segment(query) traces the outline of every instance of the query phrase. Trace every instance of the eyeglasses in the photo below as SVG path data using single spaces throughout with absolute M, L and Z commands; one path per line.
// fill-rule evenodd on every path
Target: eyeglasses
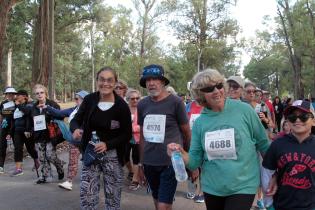
M 115 79 L 113 77 L 109 78 L 107 78 L 99 77 L 97 80 L 98 82 L 111 84 L 115 82 Z
M 236 90 L 240 88 L 240 86 L 238 84 L 230 83 L 229 86 L 230 89 Z
M 37 92 L 34 94 L 39 95 L 44 94 L 46 92 Z
M 139 97 L 135 97 L 133 98 L 128 99 L 130 100 L 139 100 L 141 98 Z
M 255 93 L 256 90 L 246 90 L 247 94 Z
M 80 99 L 76 97 L 75 99 L 76 101 Z
M 310 118 L 314 118 L 314 116 L 312 114 L 308 113 L 303 113 L 299 115 L 292 114 L 288 115 L 287 118 L 291 123 L 295 123 L 298 118 L 300 119 L 300 121 L 304 123 L 305 122 Z
M 219 83 L 213 86 L 210 86 L 203 88 L 200 89 L 201 92 L 209 93 L 213 92 L 216 87 L 218 90 L 222 89 L 224 85 L 222 84 L 224 83 Z

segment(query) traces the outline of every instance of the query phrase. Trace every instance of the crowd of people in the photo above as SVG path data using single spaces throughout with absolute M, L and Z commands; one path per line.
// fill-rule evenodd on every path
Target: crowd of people
M 101 177 L 104 184 L 105 209 L 116 210 L 120 209 L 124 179 L 129 181 L 129 190 L 135 191 L 144 186 L 151 190 L 155 210 L 171 210 L 178 182 L 171 161 L 171 154 L 175 151 L 180 152 L 188 172 L 187 198 L 199 203 L 205 203 L 207 210 L 247 210 L 254 207 L 271 210 L 315 210 L 315 136 L 311 133 L 315 125 L 313 103 L 307 99 L 295 100 L 276 96 L 271 102 L 271 92 L 259 89 L 253 82 L 245 82 L 239 75 L 226 78 L 216 70 L 208 69 L 197 73 L 189 84 L 191 98 L 179 94 L 169 85 L 170 81 L 164 74 L 164 67 L 154 64 L 144 67 L 139 83 L 143 91 L 136 88 L 130 88 L 126 82 L 118 78 L 117 72 L 110 67 L 104 67 L 97 72 L 96 77 L 97 91 L 92 93 L 82 90 L 75 93 L 75 107 L 60 110 L 60 105 L 48 98 L 47 88 L 39 84 L 35 85 L 33 89 L 35 100 L 31 101 L 26 90 L 16 90 L 12 87 L 7 87 L 4 92 L 5 100 L 0 104 L 1 120 L 0 147 L 0 174 L 4 173 L 7 141 L 12 139 L 14 143 L 14 159 L 16 167 L 11 176 L 23 176 L 23 148 L 25 143 L 28 152 L 34 160 L 34 168 L 38 176 L 37 184 L 49 183 L 53 176 L 51 164 L 55 165 L 59 181 L 65 177 L 64 166 L 65 162 L 59 159 L 56 152 L 56 145 L 66 139 L 69 144 L 69 160 L 66 180 L 57 185 L 63 189 L 72 190 L 72 182 L 78 171 L 80 154 L 82 154 L 82 166 L 80 178 L 80 209 L 98 209 L 100 197 Z M 146 91 L 148 96 L 142 97 L 140 93 Z M 124 165 L 128 176 L 124 176 Z

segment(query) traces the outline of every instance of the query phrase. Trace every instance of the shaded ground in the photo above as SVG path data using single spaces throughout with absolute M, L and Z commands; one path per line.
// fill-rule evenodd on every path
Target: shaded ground
M 10 177 L 9 173 L 11 173 L 14 169 L 14 165 L 11 154 L 9 154 L 9 158 L 5 165 L 6 174 L 0 175 L 0 210 L 60 210 L 58 209 L 67 210 L 72 210 L 79 209 L 79 177 L 78 175 L 74 181 L 73 191 L 65 191 L 57 186 L 59 182 L 55 171 L 54 170 L 55 177 L 51 183 L 43 185 L 37 185 L 33 183 L 36 181 L 36 173 L 31 171 L 33 164 L 32 158 L 25 158 L 24 165 L 24 175 L 17 177 Z M 142 188 L 136 192 L 128 190 L 128 184 L 126 180 L 122 195 L 122 210 L 153 210 L 153 203 L 150 195 L 146 194 L 146 189 Z M 186 183 L 179 185 L 177 190 L 173 210 L 204 210 L 206 209 L 204 204 L 197 204 L 190 200 L 185 199 Z M 59 152 L 59 156 L 65 161 L 68 162 L 68 152 L 64 150 Z M 101 193 L 101 203 L 103 203 L 104 199 L 103 193 Z M 102 204 L 99 209 L 104 209 Z

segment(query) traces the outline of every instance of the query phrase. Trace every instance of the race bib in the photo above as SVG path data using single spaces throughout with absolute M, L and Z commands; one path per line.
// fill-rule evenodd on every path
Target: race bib
M 147 142 L 156 143 L 164 143 L 165 134 L 166 116 L 167 115 L 147 115 L 144 120 L 143 127 L 143 132 L 144 138 Z
M 219 159 L 230 159 L 237 160 L 235 144 L 234 128 L 230 128 L 230 129 L 219 130 L 205 133 L 205 146 L 209 162 L 210 160 Z
M 46 128 L 46 126 L 45 115 L 37 115 L 39 116 L 35 116 L 33 117 L 34 125 L 34 131 L 36 131 L 45 130 Z
M 15 109 L 13 116 L 14 119 L 17 119 L 23 117 L 24 113 L 22 112 L 17 108 L 18 109 Z
M 195 121 L 200 115 L 201 114 L 191 114 L 190 121 L 189 122 L 190 128 L 191 130 Z
M 15 107 L 15 103 L 12 101 L 8 102 L 7 102 L 3 104 L 3 108 L 4 110 L 7 109 L 14 107 Z

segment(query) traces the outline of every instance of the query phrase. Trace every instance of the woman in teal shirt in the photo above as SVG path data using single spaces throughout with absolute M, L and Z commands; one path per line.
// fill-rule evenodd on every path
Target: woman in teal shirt
M 204 107 L 200 117 L 196 119 L 192 129 L 192 138 L 189 153 L 185 152 L 179 144 L 172 143 L 168 145 L 168 151 L 170 155 L 173 150 L 181 151 L 185 163 L 189 169 L 193 170 L 199 167 L 202 167 L 201 184 L 204 193 L 207 210 L 248 210 L 252 205 L 256 191 L 260 183 L 259 160 L 257 155 L 257 151 L 264 153 L 268 148 L 268 140 L 266 134 L 258 116 L 252 108 L 247 104 L 240 101 L 226 98 L 225 89 L 226 84 L 225 79 L 218 71 L 209 69 L 198 73 L 194 76 L 192 84 L 192 94 L 195 100 Z

